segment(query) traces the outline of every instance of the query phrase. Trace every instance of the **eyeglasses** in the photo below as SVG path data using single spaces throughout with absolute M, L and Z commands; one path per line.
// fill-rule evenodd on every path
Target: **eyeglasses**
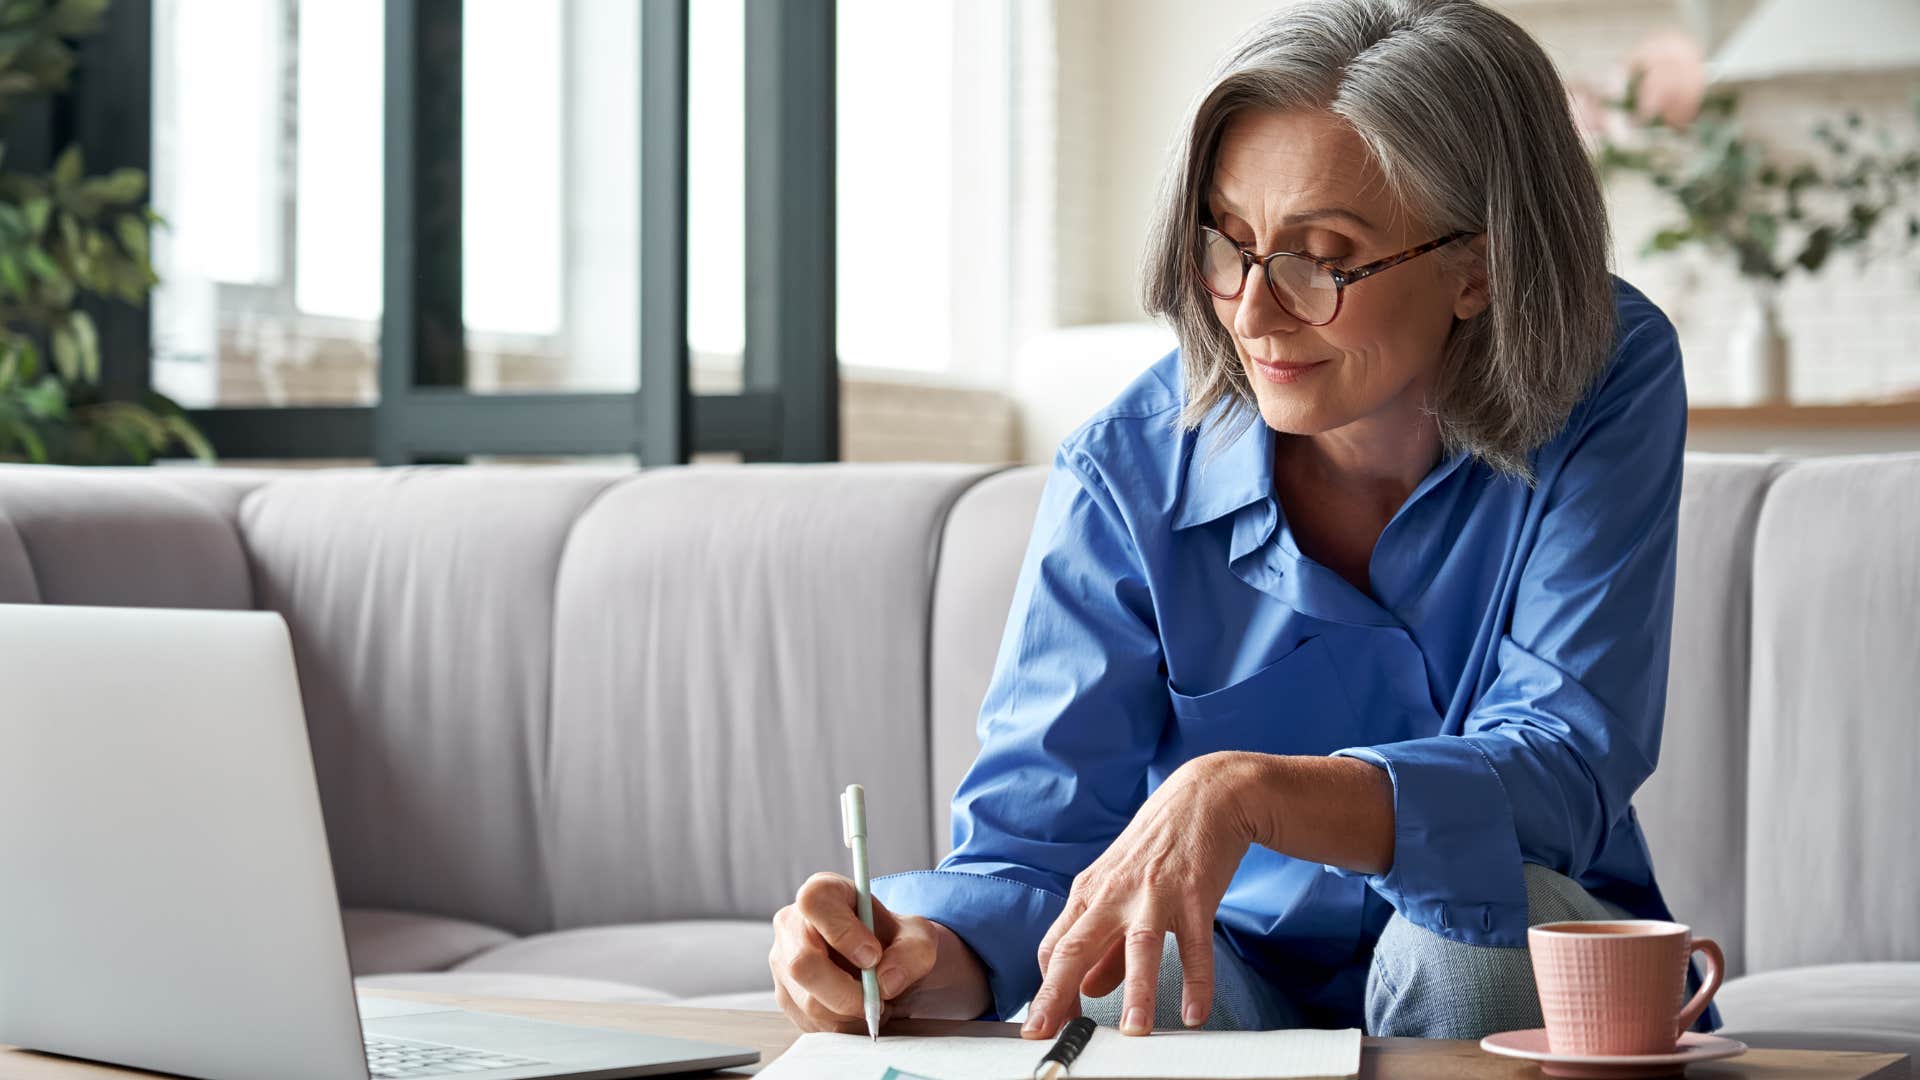
M 1353 269 L 1342 269 L 1322 259 L 1300 253 L 1280 252 L 1262 255 L 1242 249 L 1239 244 L 1210 226 L 1202 226 L 1197 257 L 1202 283 L 1209 293 L 1222 300 L 1233 300 L 1242 296 L 1250 267 L 1260 262 L 1270 294 L 1278 305 L 1292 317 L 1307 325 L 1320 326 L 1332 322 L 1340 308 L 1345 287 L 1474 233 L 1462 230 Z

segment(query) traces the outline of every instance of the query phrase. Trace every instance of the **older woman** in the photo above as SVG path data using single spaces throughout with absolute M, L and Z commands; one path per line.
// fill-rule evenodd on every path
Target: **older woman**
M 1524 942 L 1527 925 L 1556 918 L 1668 917 L 1629 799 L 1654 768 L 1662 730 L 1685 407 L 1680 355 L 1670 323 L 1644 296 L 1610 275 L 1605 209 L 1552 65 L 1519 27 L 1473 0 L 1322 0 L 1284 7 L 1231 50 L 1193 110 L 1161 194 L 1145 268 L 1145 306 L 1172 322 L 1182 343 L 1061 445 L 1043 496 L 980 723 L 981 754 L 954 797 L 954 849 L 939 868 L 876 881 L 878 936 L 861 928 L 845 878 L 817 874 L 777 917 L 771 961 L 781 1005 L 802 1028 L 860 1030 L 859 967 L 875 964 L 890 1016 L 1019 1018 L 1040 1038 L 1083 1009 L 1134 1034 L 1160 1026 L 1364 1025 L 1375 1034 L 1469 1037 L 1541 1023 Z

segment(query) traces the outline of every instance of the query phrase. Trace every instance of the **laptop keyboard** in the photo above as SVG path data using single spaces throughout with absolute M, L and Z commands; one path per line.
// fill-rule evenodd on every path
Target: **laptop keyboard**
M 369 1074 L 376 1079 L 452 1075 L 503 1068 L 547 1064 L 541 1060 L 464 1047 L 380 1036 L 364 1036 Z

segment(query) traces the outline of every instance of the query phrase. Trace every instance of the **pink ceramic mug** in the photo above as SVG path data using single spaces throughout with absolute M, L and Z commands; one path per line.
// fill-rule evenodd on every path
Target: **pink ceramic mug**
M 1673 1053 L 1680 1035 L 1690 1028 L 1721 985 L 1725 960 L 1717 943 L 1708 938 L 1693 939 L 1688 925 L 1653 920 L 1553 922 L 1529 928 L 1529 946 L 1551 1053 L 1581 1055 L 1645 1055 Z M 1689 959 L 1695 950 L 1706 954 L 1706 974 L 1700 989 L 1681 1007 Z

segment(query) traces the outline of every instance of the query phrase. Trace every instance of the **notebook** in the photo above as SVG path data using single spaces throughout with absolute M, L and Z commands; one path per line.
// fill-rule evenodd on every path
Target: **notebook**
M 1070 1070 L 1071 1080 L 1180 1080 L 1191 1076 L 1222 1080 L 1300 1080 L 1357 1076 L 1360 1067 L 1361 1031 L 1300 1029 L 1258 1032 L 1164 1030 L 1149 1036 L 1128 1036 L 1110 1028 L 1100 1028 Z M 1050 1042 L 1012 1037 L 941 1037 L 883 1036 L 875 1043 L 866 1036 L 814 1033 L 801 1036 L 787 1052 L 757 1074 L 760 1080 L 885 1080 L 891 1070 L 892 1080 L 1029 1080 Z

